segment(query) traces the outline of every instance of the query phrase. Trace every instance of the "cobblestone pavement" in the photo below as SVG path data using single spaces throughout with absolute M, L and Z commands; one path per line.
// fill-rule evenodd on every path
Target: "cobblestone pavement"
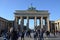
M 44 38 L 44 40 L 60 40 L 60 38 Z M 34 38 L 29 38 L 25 37 L 24 40 L 34 40 Z M 17 39 L 20 40 L 21 40 L 21 38 Z M 38 40 L 38 38 L 36 39 Z
M 45 33 L 44 35 L 44 40 L 60 40 L 60 34 L 58 34 L 55 36 L 52 34 L 51 33 L 49 37 L 46 37 Z M 31 38 L 25 36 L 24 39 L 27 40 L 34 40 L 33 35 L 33 33 L 31 33 Z M 3 37 L 0 37 L 0 40 L 4 40 Z M 21 40 L 20 36 L 18 39 L 19 40 Z M 37 39 L 38 39 L 38 38 L 37 37 Z
M 44 40 L 60 40 L 60 34 L 58 34 L 55 36 L 52 34 L 50 34 L 50 37 L 46 37 L 45 33 L 44 36 Z M 25 37 L 24 39 L 27 40 L 34 40 L 33 35 L 33 33 L 31 34 L 32 38 Z M 21 40 L 20 36 L 18 40 Z M 37 39 L 38 39 L 38 38 L 37 37 Z

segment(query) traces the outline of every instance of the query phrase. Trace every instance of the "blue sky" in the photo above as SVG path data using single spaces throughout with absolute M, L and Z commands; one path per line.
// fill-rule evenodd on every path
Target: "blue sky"
M 53 20 L 55 20 L 60 19 L 60 0 L 0 0 L 0 17 L 2 17 L 9 20 L 14 20 L 14 14 L 15 10 L 24 10 L 28 9 L 28 7 L 30 6 L 31 2 L 35 8 L 36 7 L 37 10 L 48 10 L 50 14 L 50 18 L 48 19 Z

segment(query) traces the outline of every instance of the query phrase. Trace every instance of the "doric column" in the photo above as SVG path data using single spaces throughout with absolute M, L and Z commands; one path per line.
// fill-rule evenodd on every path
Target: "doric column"
M 22 31 L 23 29 L 23 20 L 22 16 L 20 17 L 21 21 L 20 23 L 21 29 Z
M 48 31 L 50 31 L 49 22 L 49 17 L 47 17 L 47 25 Z
M 17 23 L 18 25 L 18 19 L 19 18 L 15 17 L 15 29 L 16 31 L 18 27 Z
M 57 31 L 58 29 L 58 21 L 57 23 Z
M 37 17 L 35 15 L 34 22 L 34 28 L 36 31 L 37 23 Z
M 47 26 L 47 19 L 45 17 L 45 26 Z
M 43 28 L 43 17 L 41 17 L 41 28 Z
M 29 17 L 27 15 L 27 31 L 29 28 Z
M 17 24 L 17 17 L 15 17 L 15 20 Z
M 0 21 L 0 31 L 1 29 L 1 19 Z
M 39 20 L 39 25 L 41 29 L 41 17 Z
M 45 18 L 45 26 L 44 27 L 46 31 L 47 29 L 47 18 Z

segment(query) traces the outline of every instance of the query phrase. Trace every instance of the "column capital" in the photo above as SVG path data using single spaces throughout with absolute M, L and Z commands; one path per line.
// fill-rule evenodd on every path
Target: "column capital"
M 29 19 L 29 16 L 27 16 L 27 19 Z
M 43 16 L 40 17 L 43 18 Z
M 37 18 L 37 16 L 34 17 Z
M 22 18 L 22 16 L 19 17 Z

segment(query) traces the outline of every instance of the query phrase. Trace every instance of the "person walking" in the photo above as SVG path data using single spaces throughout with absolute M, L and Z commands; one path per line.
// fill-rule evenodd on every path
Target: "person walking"
M 11 34 L 11 40 L 17 40 L 18 38 L 18 36 L 16 35 L 18 35 L 16 30 L 14 28 Z
M 34 40 L 37 40 L 38 35 L 37 31 L 38 30 L 34 31 Z
M 39 35 L 40 39 L 40 40 L 44 40 L 43 36 L 44 32 L 44 30 L 42 29 L 40 29 L 40 37 Z
M 50 37 L 50 32 L 48 31 L 46 31 L 46 36 L 49 37 Z
M 21 35 L 21 40 L 24 40 L 24 34 L 25 34 L 23 29 Z
M 43 36 L 44 32 L 44 29 L 41 29 L 40 32 L 41 33 L 40 36 L 40 40 L 44 40 Z
M 27 35 L 30 39 L 31 37 L 31 31 L 29 29 L 27 32 Z

